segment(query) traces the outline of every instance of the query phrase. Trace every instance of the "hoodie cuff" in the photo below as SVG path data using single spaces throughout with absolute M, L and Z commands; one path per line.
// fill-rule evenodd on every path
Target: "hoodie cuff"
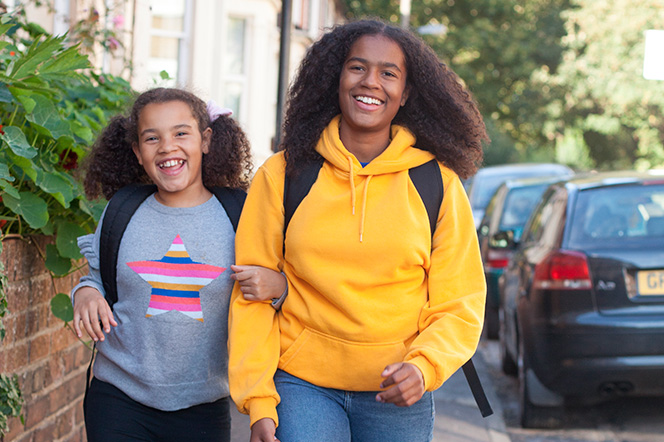
M 270 397 L 264 398 L 255 398 L 250 400 L 246 407 L 249 409 L 250 423 L 250 427 L 257 421 L 264 418 L 270 418 L 274 421 L 276 426 L 279 424 L 276 410 L 277 402 L 274 398 Z
M 424 356 L 418 356 L 410 360 L 404 361 L 406 362 L 415 365 L 421 372 L 423 376 L 425 389 L 427 391 L 432 391 L 439 387 L 443 383 L 441 382 L 439 383 L 435 368 L 429 362 Z

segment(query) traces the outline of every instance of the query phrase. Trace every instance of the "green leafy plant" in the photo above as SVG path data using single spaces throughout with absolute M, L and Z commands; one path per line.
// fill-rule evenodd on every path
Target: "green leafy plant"
M 103 209 L 104 202 L 91 202 L 86 199 L 78 176 L 79 164 L 85 157 L 96 136 L 112 116 L 122 111 L 134 95 L 129 83 L 118 77 L 94 73 L 86 56 L 64 36 L 57 37 L 48 34 L 38 25 L 24 21 L 21 14 L 5 14 L 0 17 L 0 242 L 8 237 L 27 238 L 36 235 L 54 236 L 56 242 L 39 251 L 53 277 L 63 276 L 77 270 L 76 263 L 82 258 L 77 245 L 77 237 L 93 231 Z M 0 380 L 0 437 L 6 430 L 7 416 L 20 416 L 21 396 L 16 377 L 3 374 Z M 73 313 L 67 294 L 58 293 L 51 302 L 52 312 L 69 326 Z M 5 337 L 1 318 L 8 312 L 5 292 L 7 285 L 4 268 L 0 267 L 0 338 Z

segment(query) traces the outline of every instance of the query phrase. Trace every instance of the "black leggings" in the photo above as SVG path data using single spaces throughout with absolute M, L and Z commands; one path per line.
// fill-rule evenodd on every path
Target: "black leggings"
M 202 404 L 176 411 L 163 411 L 140 404 L 109 383 L 93 378 L 89 388 L 85 406 L 85 422 L 88 442 L 127 442 L 132 441 L 155 442 L 180 442 L 185 441 L 208 442 L 230 442 L 230 401 L 228 397 L 220 399 L 212 403 Z

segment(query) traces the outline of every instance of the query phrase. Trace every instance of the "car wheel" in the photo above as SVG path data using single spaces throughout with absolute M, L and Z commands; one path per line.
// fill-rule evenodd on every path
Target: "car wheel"
M 498 331 L 499 339 L 499 344 L 502 370 L 506 375 L 515 376 L 518 374 L 518 366 L 517 364 L 507 350 L 506 340 L 505 323 L 506 322 L 504 309 L 499 308 L 499 333 Z
M 544 406 L 533 403 L 533 397 L 537 395 L 536 390 L 546 388 L 540 385 L 534 385 L 540 381 L 534 380 L 535 376 L 528 364 L 528 358 L 524 351 L 524 345 L 522 339 L 519 339 L 518 369 L 519 389 L 519 398 L 520 418 L 522 427 L 527 428 L 558 428 L 562 425 L 563 412 L 564 410 L 562 404 L 558 405 Z

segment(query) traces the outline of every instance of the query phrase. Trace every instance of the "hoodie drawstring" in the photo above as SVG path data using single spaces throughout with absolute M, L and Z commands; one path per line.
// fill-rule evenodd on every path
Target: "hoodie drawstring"
M 349 167 L 349 180 L 351 195 L 351 211 L 352 215 L 355 215 L 355 206 L 356 198 L 354 180 L 354 170 L 353 166 L 352 157 L 348 155 Z
M 366 208 L 369 182 L 371 181 L 372 175 L 368 175 L 365 181 L 365 184 L 363 192 L 363 197 L 360 223 L 359 240 L 361 243 L 363 239 L 363 235 L 365 220 Z M 348 155 L 349 165 L 349 181 L 351 193 L 351 197 L 352 215 L 355 215 L 356 194 L 355 190 L 354 175 L 354 171 L 352 157 Z
M 365 220 L 365 214 L 367 201 L 367 197 L 369 184 L 373 175 L 368 175 L 366 179 L 363 194 L 363 198 L 361 215 L 360 228 L 360 243 L 363 239 L 363 235 Z

